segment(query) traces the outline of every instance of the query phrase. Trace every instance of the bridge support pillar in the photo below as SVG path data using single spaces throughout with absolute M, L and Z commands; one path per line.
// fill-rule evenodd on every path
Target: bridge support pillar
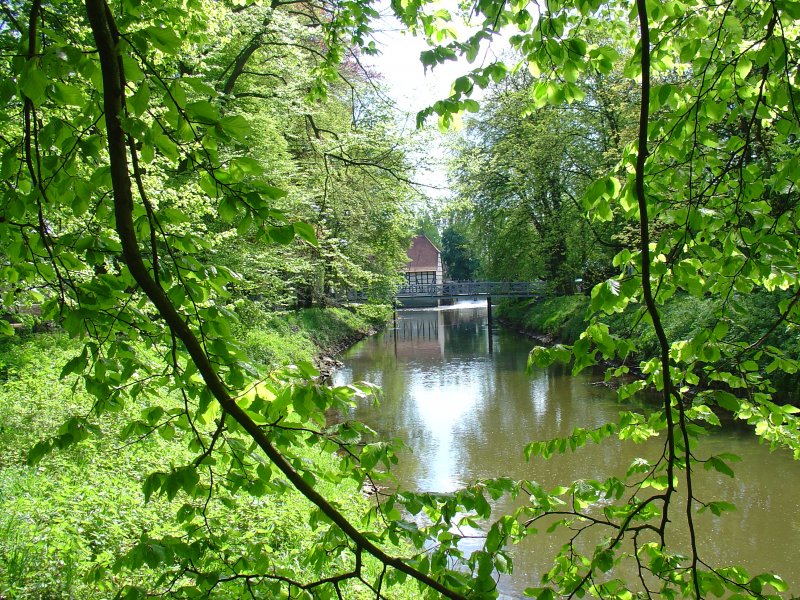
M 492 311 L 491 296 L 487 296 L 487 326 L 488 346 L 488 350 L 491 355 L 493 352 L 493 347 L 492 324 Z

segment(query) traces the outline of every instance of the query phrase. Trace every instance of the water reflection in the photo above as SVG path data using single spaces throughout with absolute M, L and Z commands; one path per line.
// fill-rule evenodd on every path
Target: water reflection
M 654 461 L 662 451 L 663 441 L 656 439 L 640 445 L 611 440 L 545 461 L 524 462 L 522 451 L 527 442 L 566 436 L 576 427 L 593 428 L 615 419 L 622 408 L 610 392 L 587 375 L 575 377 L 558 367 L 526 375 L 525 366 L 531 342 L 519 334 L 498 328 L 488 331 L 485 308 L 474 306 L 466 308 L 398 312 L 397 327 L 358 344 L 345 357 L 346 366 L 336 376 L 337 383 L 364 379 L 383 386 L 385 397 L 379 408 L 367 402 L 352 414 L 387 438 L 400 437 L 409 447 L 394 471 L 403 487 L 426 491 L 449 492 L 473 480 L 501 475 L 534 480 L 549 488 L 581 478 L 623 477 L 629 464 L 638 456 Z M 717 565 L 742 564 L 755 573 L 774 569 L 787 579 L 795 592 L 800 594 L 800 571 L 795 552 L 800 542 L 800 465 L 784 452 L 771 453 L 744 430 L 730 430 L 709 435 L 700 448 L 703 456 L 727 452 L 740 455 L 743 461 L 733 465 L 737 478 L 732 480 L 713 471 L 698 471 L 695 486 L 704 501 L 726 499 L 735 503 L 738 510 L 719 519 L 708 513 L 697 516 L 703 557 Z M 538 583 L 565 538 L 559 535 L 533 537 L 514 549 L 515 575 L 501 584 L 509 596 L 520 597 L 524 588 Z M 678 532 L 672 543 L 686 546 L 685 535 Z M 501 512 L 514 508 L 502 501 L 495 507 Z M 489 334 L 493 340 L 493 353 L 489 353 Z M 674 515 L 685 510 L 675 505 Z

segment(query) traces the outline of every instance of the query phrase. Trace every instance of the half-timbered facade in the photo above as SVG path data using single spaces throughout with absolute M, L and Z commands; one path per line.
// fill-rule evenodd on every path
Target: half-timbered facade
M 412 244 L 407 252 L 409 260 L 405 270 L 405 276 L 408 285 L 431 284 L 443 284 L 443 269 L 441 257 L 441 253 L 431 241 L 424 235 L 418 235 L 413 238 Z

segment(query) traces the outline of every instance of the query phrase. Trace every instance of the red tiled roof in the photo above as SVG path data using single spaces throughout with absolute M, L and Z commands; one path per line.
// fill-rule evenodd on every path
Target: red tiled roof
M 436 271 L 438 266 L 439 251 L 427 237 L 423 235 L 413 237 L 412 246 L 407 252 L 410 261 L 405 270 L 412 272 L 419 271 Z

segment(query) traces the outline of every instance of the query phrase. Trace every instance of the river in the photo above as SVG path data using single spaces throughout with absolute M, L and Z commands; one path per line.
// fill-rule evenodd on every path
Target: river
M 617 419 L 619 412 L 632 407 L 619 405 L 615 395 L 591 374 L 572 375 L 559 366 L 526 374 L 525 367 L 532 340 L 496 324 L 488 330 L 485 303 L 426 310 L 398 311 L 397 325 L 352 347 L 343 358 L 345 365 L 335 374 L 334 383 L 366 380 L 382 386 L 385 395 L 378 408 L 370 401 L 359 405 L 351 416 L 368 424 L 383 438 L 400 437 L 408 447 L 393 471 L 402 487 L 417 491 L 448 492 L 477 479 L 504 476 L 537 481 L 547 489 L 581 478 L 603 479 L 612 475 L 622 477 L 634 457 L 657 458 L 663 447 L 663 438 L 637 444 L 610 439 L 599 445 L 589 444 L 575 452 L 526 463 L 522 451 L 527 442 L 566 436 L 576 427 L 592 428 Z M 741 456 L 741 462 L 733 463 L 735 480 L 713 471 L 696 471 L 696 495 L 706 500 L 731 500 L 738 510 L 715 518 L 709 512 L 696 516 L 701 557 L 716 566 L 739 564 L 753 574 L 773 570 L 786 580 L 795 596 L 800 595 L 800 465 L 785 451 L 771 452 L 743 427 L 729 427 L 704 438 L 700 452 L 706 455 L 728 452 Z M 519 598 L 525 588 L 538 585 L 565 536 L 541 533 L 512 548 L 514 574 L 500 580 L 500 589 L 506 597 Z M 513 507 L 503 499 L 495 507 L 497 516 Z

